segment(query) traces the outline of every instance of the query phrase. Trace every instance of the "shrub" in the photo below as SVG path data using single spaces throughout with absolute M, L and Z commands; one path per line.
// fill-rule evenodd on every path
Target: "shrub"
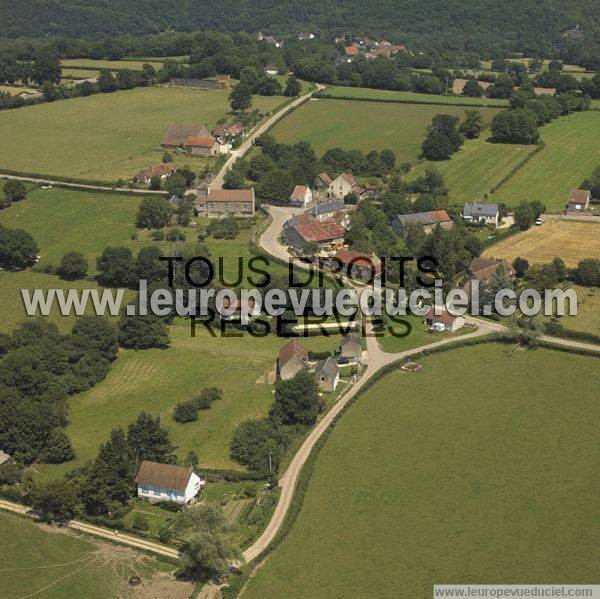
M 151 234 L 151 238 L 155 241 L 163 241 L 165 237 L 164 233 L 162 229 L 154 229 Z
M 63 279 L 70 280 L 83 279 L 87 275 L 88 267 L 88 262 L 82 254 L 78 252 L 69 252 L 64 254 L 59 264 L 56 269 L 56 273 Z
M 198 418 L 196 405 L 193 400 L 189 401 L 181 402 L 176 405 L 172 415 L 173 420 L 179 423 L 184 423 L 194 421 Z
M 149 529 L 149 524 L 148 517 L 144 514 L 140 513 L 136 513 L 134 516 L 132 525 L 134 530 L 139 531 L 145 531 Z
M 168 526 L 163 524 L 164 525 L 161 525 L 158 531 L 158 537 L 161 542 L 165 543 L 169 543 L 172 539 L 173 538 L 173 534 L 171 530 Z
M 181 229 L 177 228 L 173 228 L 168 230 L 165 236 L 165 239 L 170 242 L 185 241 L 186 237 L 185 233 Z

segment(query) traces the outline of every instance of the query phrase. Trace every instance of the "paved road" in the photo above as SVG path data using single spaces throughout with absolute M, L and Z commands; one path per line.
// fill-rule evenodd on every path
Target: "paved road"
M 179 558 L 179 551 L 177 550 L 154 542 L 120 533 L 117 534 L 113 531 L 76 520 L 72 520 L 65 524 L 68 528 L 115 542 L 132 548 L 147 551 L 159 555 L 174 558 Z M 39 515 L 33 510 L 25 506 L 0 499 L 0 509 L 27 516 L 37 520 L 40 519 Z
M 212 189 L 219 189 L 222 187 L 225 174 L 231 169 L 236 160 L 244 155 L 252 146 L 257 137 L 268 130 L 274 124 L 285 114 L 289 111 L 305 101 L 309 98 L 317 91 L 325 87 L 317 83 L 318 88 L 300 97 L 288 104 L 257 127 L 242 143 L 239 147 L 232 151 L 230 157 L 210 184 Z
M 0 173 L 0 178 L 18 180 L 26 182 L 30 182 L 41 185 L 53 185 L 89 191 L 116 191 L 125 192 L 133 194 L 152 194 L 165 195 L 164 191 L 151 190 L 145 189 L 134 189 L 126 188 L 84 184 L 64 182 L 56 180 L 17 176 L 8 174 Z

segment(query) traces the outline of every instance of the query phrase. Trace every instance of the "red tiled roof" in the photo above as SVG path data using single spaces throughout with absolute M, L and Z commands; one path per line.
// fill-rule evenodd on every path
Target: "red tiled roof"
M 329 186 L 332 182 L 332 180 L 327 173 L 323 172 L 318 175 L 318 178 L 327 186 Z
M 295 228 L 298 233 L 308 242 L 310 241 L 323 242 L 344 237 L 345 231 L 344 227 L 337 223 L 328 219 L 326 220 L 298 225 Z
M 212 131 L 214 137 L 222 137 L 228 135 L 235 136 L 242 132 L 243 128 L 240 122 L 228 125 L 226 124 L 215 126 Z
M 296 200 L 303 200 L 307 191 L 307 187 L 305 186 L 296 185 L 292 193 L 291 198 L 291 199 Z
M 216 141 L 214 137 L 191 137 L 191 136 L 186 139 L 185 145 L 189 147 L 199 147 L 210 148 L 214 145 Z
M 510 276 L 514 276 L 516 273 L 513 267 L 507 260 L 503 260 L 480 258 L 474 258 L 470 264 L 468 269 L 472 276 L 482 282 L 488 282 L 492 280 L 499 266 L 503 263 L 507 273 Z
M 432 319 L 443 323 L 448 326 L 453 324 L 458 317 L 452 315 L 445 309 L 438 315 L 435 314 L 435 308 L 432 306 L 425 316 L 426 319 Z
M 344 265 L 351 265 L 361 268 L 368 268 L 377 273 L 381 271 L 381 265 L 375 263 L 372 257 L 368 254 L 360 252 L 357 252 L 345 249 L 339 249 L 333 257 L 333 259 L 338 260 Z
M 435 210 L 437 211 L 432 211 L 428 212 L 428 213 L 435 222 L 446 222 L 451 221 L 451 220 L 446 210 Z
M 141 171 L 136 175 L 136 178 L 150 178 L 156 175 L 161 176 L 168 175 L 178 170 L 174 163 L 170 162 L 169 163 L 165 163 L 148 168 Z
M 571 191 L 569 203 L 574 204 L 580 204 L 585 205 L 589 200 L 590 194 L 590 190 L 576 189 Z
M 345 47 L 345 51 L 346 55 L 350 56 L 354 56 L 358 55 L 359 51 L 359 47 L 353 45 L 351 46 Z

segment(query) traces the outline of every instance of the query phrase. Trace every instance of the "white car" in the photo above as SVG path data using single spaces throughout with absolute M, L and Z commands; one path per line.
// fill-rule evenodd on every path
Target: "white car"
M 535 224 L 537 226 L 541 226 L 545 221 L 545 219 L 540 216 L 536 219 Z

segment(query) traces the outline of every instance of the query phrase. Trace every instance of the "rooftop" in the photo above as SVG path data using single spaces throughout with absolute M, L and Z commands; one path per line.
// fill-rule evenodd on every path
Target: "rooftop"
M 278 356 L 279 367 L 280 367 L 287 363 L 292 358 L 297 356 L 302 360 L 308 360 L 308 351 L 300 344 L 296 338 L 293 338 L 280 349 Z
M 319 242 L 323 242 L 335 239 L 343 238 L 345 234 L 345 230 L 343 226 L 333 221 L 327 220 L 297 225 L 294 227 L 296 230 L 306 242 L 314 241 Z
M 169 464 L 165 464 L 144 460 L 139 469 L 135 481 L 138 484 L 147 485 L 155 487 L 180 491 L 185 491 L 194 470 L 190 467 L 182 467 Z
M 463 210 L 463 216 L 475 216 L 494 217 L 498 214 L 499 210 L 498 204 L 492 204 L 478 203 L 465 203 Z

